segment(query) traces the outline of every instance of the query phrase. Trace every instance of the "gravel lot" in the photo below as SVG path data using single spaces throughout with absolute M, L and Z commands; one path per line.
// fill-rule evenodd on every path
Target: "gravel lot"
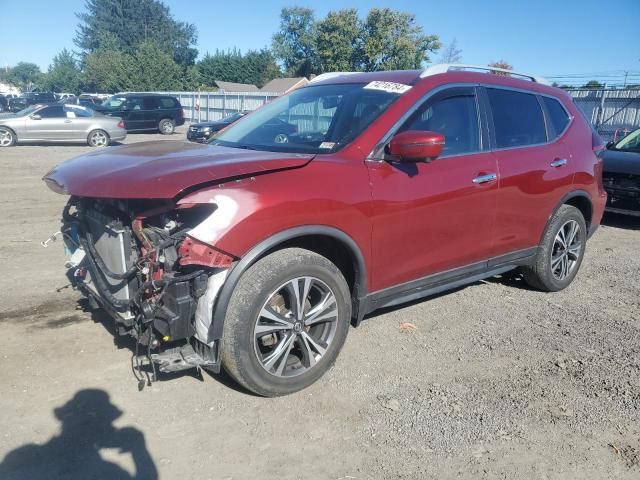
M 39 179 L 55 164 L 91 149 L 81 146 L 22 146 L 0 150 L 0 264 L 4 267 L 0 282 L 1 365 L 0 376 L 0 479 L 50 478 L 241 479 L 259 477 L 269 479 L 408 479 L 428 478 L 639 479 L 640 471 L 640 220 L 609 215 L 590 243 L 581 271 L 571 288 L 552 295 L 529 290 L 514 276 L 481 282 L 429 300 L 375 314 L 356 329 L 352 329 L 336 365 L 321 381 L 305 391 L 284 398 L 264 399 L 240 391 L 227 377 L 189 374 L 166 377 L 140 393 L 130 371 L 131 342 L 113 337 L 111 323 L 98 313 L 87 313 L 77 306 L 77 293 L 66 287 L 61 244 L 44 249 L 39 242 L 57 230 L 64 197 L 51 193 Z M 125 143 L 170 139 L 159 135 L 130 135 Z M 416 324 L 414 331 L 399 328 L 402 321 Z M 171 139 L 184 139 L 184 126 Z

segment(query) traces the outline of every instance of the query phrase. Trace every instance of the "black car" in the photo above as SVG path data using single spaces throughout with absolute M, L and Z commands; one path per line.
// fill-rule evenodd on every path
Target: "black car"
M 63 99 L 58 101 L 58 103 L 63 104 L 74 104 L 86 107 L 96 111 L 100 110 L 100 107 L 103 102 L 100 98 L 96 97 L 81 96 L 79 97 L 75 97 Z
M 4 112 L 8 110 L 8 102 L 7 98 L 3 95 L 0 94 L 0 112 Z
M 17 97 L 9 99 L 8 104 L 8 110 L 12 112 L 17 112 L 29 106 L 37 104 L 45 104 L 56 103 L 57 100 L 54 94 L 49 92 L 29 92 Z
M 220 120 L 197 123 L 190 126 L 187 133 L 187 139 L 195 142 L 206 143 L 211 137 L 215 133 L 230 125 L 246 115 L 249 111 L 240 111 L 227 116 Z
M 185 121 L 182 106 L 176 98 L 168 95 L 143 93 L 129 93 L 125 94 L 117 94 L 110 97 L 101 104 L 89 107 L 104 114 L 119 117 L 124 120 L 125 126 L 128 132 L 157 130 L 162 134 L 172 134 L 177 126 L 183 125 Z
M 603 154 L 603 183 L 608 195 L 606 210 L 611 212 L 629 215 L 640 216 L 640 127 L 617 142 L 609 142 L 606 150 Z

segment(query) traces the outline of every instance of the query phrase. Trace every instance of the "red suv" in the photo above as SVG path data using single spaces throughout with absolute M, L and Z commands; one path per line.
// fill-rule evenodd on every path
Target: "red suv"
M 137 143 L 94 152 L 60 164 L 43 178 L 52 190 L 72 196 L 63 214 L 63 232 L 70 255 L 68 276 L 94 306 L 106 309 L 116 321 L 120 333 L 132 333 L 161 372 L 196 367 L 218 372 L 221 366 L 247 389 L 268 397 L 297 391 L 316 381 L 335 361 L 351 322 L 357 326 L 367 313 L 519 268 L 529 284 L 544 291 L 560 291 L 572 282 L 582 262 L 586 241 L 600 223 L 606 199 L 601 180 L 600 141 L 566 93 L 528 75 L 439 64 L 423 71 L 327 74 L 245 116 L 207 145 L 179 142 Z

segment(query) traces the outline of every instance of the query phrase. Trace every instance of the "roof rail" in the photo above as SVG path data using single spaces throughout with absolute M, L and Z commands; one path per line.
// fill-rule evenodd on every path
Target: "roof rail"
M 461 64 L 435 64 L 428 67 L 421 73 L 420 78 L 424 78 L 433 75 L 444 73 L 451 71 L 461 71 L 468 70 L 484 72 L 498 72 L 510 75 L 516 77 L 521 77 L 529 80 L 533 82 L 549 85 L 551 83 L 543 77 L 496 67 Z
M 329 79 L 341 76 L 351 75 L 359 72 L 326 72 L 328 73 L 323 73 L 317 76 L 310 80 L 310 83 L 312 83 Z

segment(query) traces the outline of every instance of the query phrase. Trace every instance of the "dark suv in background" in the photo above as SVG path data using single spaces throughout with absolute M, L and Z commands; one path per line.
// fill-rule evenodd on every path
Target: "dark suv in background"
M 177 126 L 183 125 L 185 121 L 182 107 L 178 100 L 174 97 L 166 95 L 145 93 L 129 93 L 125 94 L 117 94 L 110 97 L 100 105 L 89 107 L 104 114 L 122 118 L 128 132 L 157 130 L 162 134 L 172 134 Z
M 57 100 L 54 94 L 49 92 L 28 92 L 18 97 L 10 98 L 8 101 L 8 110 L 12 112 L 17 112 L 29 106 L 37 104 L 44 104 L 55 103 Z

